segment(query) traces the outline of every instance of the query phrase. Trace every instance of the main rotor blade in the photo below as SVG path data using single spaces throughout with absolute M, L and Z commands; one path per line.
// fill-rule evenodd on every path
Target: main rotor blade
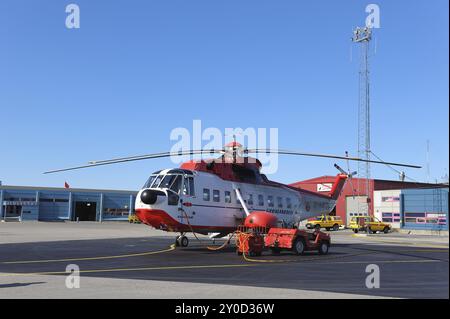
M 284 155 L 291 155 L 304 156 L 315 157 L 330 158 L 347 160 L 363 162 L 367 162 L 371 163 L 388 165 L 415 168 L 421 168 L 421 166 L 407 164 L 388 162 L 383 161 L 367 160 L 361 158 L 355 157 L 340 156 L 336 155 L 326 154 L 308 153 L 292 151 L 288 150 L 264 149 L 246 149 L 243 153 L 256 153 L 254 154 L 263 153 L 272 153 Z
M 87 164 L 73 167 L 66 168 L 53 170 L 44 172 L 44 174 L 47 174 L 60 172 L 80 169 L 99 166 L 107 165 L 126 162 L 142 160 L 159 158 L 175 156 L 194 155 L 203 154 L 212 154 L 223 153 L 223 150 L 217 150 L 211 149 L 213 150 L 194 150 L 175 152 L 170 152 L 156 153 L 136 156 L 117 158 L 112 159 L 95 161 L 91 161 Z

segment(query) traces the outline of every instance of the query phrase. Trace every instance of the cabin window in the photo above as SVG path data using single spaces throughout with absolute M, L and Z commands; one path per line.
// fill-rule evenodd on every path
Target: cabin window
M 264 206 L 264 196 L 262 195 L 258 195 L 258 206 Z
M 213 190 L 213 201 L 216 202 L 220 202 L 220 191 L 218 190 Z
M 274 207 L 274 200 L 273 196 L 268 195 L 270 196 L 267 197 L 267 201 L 268 207 Z
M 191 196 L 195 196 L 194 180 L 193 177 L 186 177 L 183 186 L 183 194 L 186 195 Z
M 250 205 L 253 205 L 253 194 L 249 194 L 248 197 L 248 201 L 246 202 Z
M 283 208 L 282 197 L 277 197 L 277 207 L 279 208 Z
M 291 209 L 292 207 L 292 205 L 291 198 L 286 198 L 286 205 L 287 209 Z
M 203 191 L 203 200 L 206 201 L 210 201 L 210 190 L 206 188 L 204 188 Z
M 229 191 L 225 191 L 225 203 L 231 203 L 231 192 Z
M 195 195 L 194 178 L 192 177 L 188 177 L 189 187 L 189 192 L 190 196 L 195 196 Z

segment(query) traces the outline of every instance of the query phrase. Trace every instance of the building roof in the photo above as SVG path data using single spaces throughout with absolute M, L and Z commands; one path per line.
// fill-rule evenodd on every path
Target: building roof
M 19 186 L 5 185 L 1 185 L 0 190 L 14 190 L 21 191 L 19 190 L 25 191 L 23 190 L 45 191 L 55 191 L 78 192 L 84 192 L 107 193 L 124 193 L 128 194 L 133 193 L 138 193 L 138 191 L 130 190 L 121 190 L 99 189 L 94 189 L 74 188 L 52 187 L 27 186 Z
M 406 185 L 411 186 L 415 185 L 419 187 L 416 188 L 426 188 L 424 187 L 433 188 L 441 188 L 448 187 L 448 184 L 427 183 L 421 182 L 402 181 L 398 180 L 371 179 L 376 183 L 380 183 L 384 184 L 388 183 L 391 184 Z M 325 182 L 333 182 L 336 176 L 326 175 L 322 176 L 295 182 L 288 185 L 296 187 L 304 184 L 311 184 Z M 360 180 L 361 178 L 354 177 L 353 180 Z

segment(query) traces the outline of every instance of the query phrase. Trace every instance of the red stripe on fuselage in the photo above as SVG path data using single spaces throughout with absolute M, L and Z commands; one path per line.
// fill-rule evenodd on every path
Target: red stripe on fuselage
M 179 222 L 163 210 L 155 209 L 136 209 L 136 215 L 143 223 L 151 226 L 157 229 L 174 232 L 189 232 L 193 230 L 196 232 L 220 232 L 229 231 L 230 233 L 237 229 L 236 227 L 216 226 L 189 225 L 185 224 Z

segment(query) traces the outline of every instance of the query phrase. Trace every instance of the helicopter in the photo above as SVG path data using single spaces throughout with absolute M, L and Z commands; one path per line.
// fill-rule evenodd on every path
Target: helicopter
M 142 223 L 163 231 L 180 233 L 175 242 L 179 246 L 186 247 L 190 244 L 186 233 L 191 232 L 210 236 L 210 238 L 220 238 L 234 232 L 246 217 L 260 213 L 274 215 L 279 223 L 286 227 L 297 227 L 301 221 L 318 215 L 329 214 L 334 208 L 339 195 L 347 180 L 357 173 L 345 171 L 336 164 L 334 165 L 339 171 L 329 194 L 325 195 L 270 180 L 261 172 L 262 164 L 257 158 L 249 156 L 249 154 L 270 153 L 278 154 L 338 159 L 414 168 L 421 166 L 363 159 L 354 157 L 333 155 L 301 152 L 277 149 L 247 149 L 234 140 L 220 149 L 154 153 L 150 154 L 97 161 L 91 161 L 84 165 L 48 171 L 44 174 L 150 159 L 190 155 L 221 155 L 210 159 L 190 160 L 182 163 L 180 167 L 158 170 L 151 174 L 137 195 L 135 203 L 135 214 Z

